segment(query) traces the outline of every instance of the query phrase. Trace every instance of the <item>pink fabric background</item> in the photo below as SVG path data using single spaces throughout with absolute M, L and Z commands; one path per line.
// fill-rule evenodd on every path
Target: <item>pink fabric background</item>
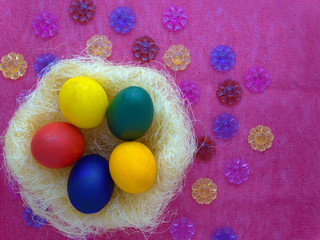
M 161 49 L 156 59 L 163 65 L 163 56 L 169 45 L 181 43 L 191 50 L 192 62 L 185 71 L 175 73 L 171 71 L 178 82 L 188 78 L 200 85 L 202 94 L 200 102 L 193 107 L 197 121 L 196 128 L 197 135 L 209 134 L 217 143 L 217 154 L 210 162 L 195 162 L 188 172 L 183 191 L 170 205 L 168 210 L 176 213 L 151 236 L 151 240 L 171 239 L 168 229 L 174 217 L 186 216 L 194 221 L 196 229 L 195 240 L 209 239 L 216 227 L 228 226 L 236 232 L 239 240 L 306 240 L 320 240 L 320 190 L 319 186 L 320 170 L 319 132 L 320 104 L 319 100 L 320 84 L 319 40 L 320 4 L 318 0 L 266 0 L 262 1 L 230 0 L 218 1 L 208 0 L 172 1 L 166 0 L 158 1 L 146 0 L 126 1 L 122 0 L 112 1 L 94 0 L 98 9 L 93 21 L 85 25 L 76 24 L 66 12 L 70 1 L 53 0 L 41 1 L 15 0 L 8 1 L 0 0 L 0 57 L 12 51 L 23 54 L 29 65 L 26 75 L 17 81 L 13 81 L 0 76 L 0 133 L 4 132 L 16 108 L 16 97 L 20 92 L 33 86 L 37 80 L 33 67 L 35 60 L 40 54 L 51 52 L 60 57 L 69 58 L 75 55 L 84 55 L 86 40 L 95 34 L 106 34 L 113 43 L 113 52 L 110 60 L 117 62 L 131 62 L 133 58 L 130 48 L 133 41 L 137 36 L 146 34 L 154 38 Z M 1 197 L 0 202 L 0 239 L 12 240 L 21 239 L 67 239 L 48 226 L 36 230 L 26 226 L 22 217 L 24 208 L 10 193 L 2 170 L 0 186 Z M 249 67 L 256 64 L 263 64 L 270 72 L 273 81 L 264 94 L 255 94 L 248 91 L 243 84 L 243 75 Z M 57 15 L 61 25 L 57 36 L 48 41 L 35 36 L 30 25 L 35 14 L 43 11 L 49 11 Z M 116 34 L 111 28 L 108 22 L 110 13 L 115 7 L 127 4 L 137 15 L 136 27 L 127 35 Z M 161 22 L 162 11 L 170 4 L 180 4 L 185 7 L 189 15 L 189 24 L 181 33 L 167 32 Z M 218 83 L 228 77 L 241 82 L 244 92 L 241 102 L 235 106 L 229 107 L 220 104 L 216 98 L 215 91 Z M 211 128 L 214 117 L 223 112 L 230 112 L 236 115 L 239 122 L 239 130 L 236 136 L 226 142 L 215 137 Z M 218 185 L 218 198 L 208 206 L 199 205 L 191 197 L 191 186 L 199 177 L 210 177 Z M 230 159 L 239 157 L 246 159 L 252 171 L 247 182 L 239 186 L 230 185 L 224 177 L 224 164 Z M 235 66 L 228 72 L 216 72 L 209 62 L 209 53 L 218 44 L 230 45 L 235 51 L 237 55 Z M 259 124 L 270 126 L 275 136 L 273 146 L 264 153 L 253 151 L 247 142 L 247 136 L 250 129 Z M 143 239 L 143 234 L 133 234 L 129 236 L 121 231 L 109 239 L 117 240 L 132 239 Z M 154 63 L 158 68 L 163 69 L 159 63 Z

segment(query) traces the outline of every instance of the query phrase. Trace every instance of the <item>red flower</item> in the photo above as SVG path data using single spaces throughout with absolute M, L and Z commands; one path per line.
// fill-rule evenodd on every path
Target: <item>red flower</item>
M 141 61 L 145 63 L 148 62 L 152 61 L 156 56 L 159 50 L 159 48 L 158 46 L 153 39 L 147 36 L 141 36 L 143 37 L 136 38 L 132 46 L 132 50 L 133 54 L 136 59 Z
M 240 101 L 243 91 L 240 85 L 237 81 L 234 81 L 229 79 L 220 83 L 217 89 L 216 94 L 221 103 L 223 103 L 231 105 Z
M 96 7 L 92 0 L 71 0 L 70 5 L 68 9 L 69 14 L 73 17 L 74 20 L 79 22 L 81 23 L 85 23 L 91 20 L 92 20 L 96 10 Z

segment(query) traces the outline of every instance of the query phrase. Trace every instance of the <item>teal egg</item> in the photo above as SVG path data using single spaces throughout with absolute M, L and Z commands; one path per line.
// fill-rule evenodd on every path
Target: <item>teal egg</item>
M 140 87 L 136 86 L 132 86 L 122 90 L 113 98 L 108 107 L 107 112 L 107 121 L 109 128 L 113 135 L 122 140 L 128 141 L 138 139 L 146 133 L 150 126 L 153 120 L 154 114 L 154 109 L 153 102 L 148 92 L 144 89 Z

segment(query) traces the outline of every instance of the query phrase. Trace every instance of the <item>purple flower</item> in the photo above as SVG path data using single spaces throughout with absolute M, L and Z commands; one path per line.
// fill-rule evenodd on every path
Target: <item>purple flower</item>
M 40 55 L 37 59 L 34 65 L 34 68 L 36 72 L 37 76 L 41 77 L 42 76 L 48 72 L 49 72 L 51 67 L 59 61 L 59 58 L 54 55 L 50 53 L 47 53 Z
M 39 228 L 47 224 L 47 220 L 44 218 L 40 216 L 34 214 L 31 208 L 27 206 L 25 209 L 24 214 L 23 212 L 23 217 L 27 225 L 34 228 Z
M 171 226 L 170 227 L 170 232 L 173 240 L 191 240 L 193 236 L 195 233 L 195 228 L 192 220 L 185 217 L 180 217 L 182 218 L 178 218 L 173 221 Z
M 244 81 L 246 86 L 253 92 L 264 92 L 267 86 L 270 85 L 270 75 L 269 73 L 264 67 L 260 66 L 252 66 L 246 73 L 244 77 Z
M 183 98 L 187 98 L 190 103 L 193 104 L 199 102 L 200 98 L 200 92 L 201 94 L 200 88 L 195 82 L 187 80 L 181 81 L 178 85 L 183 95 L 182 96 Z
M 237 240 L 236 233 L 228 227 L 223 227 L 215 230 L 213 236 L 212 234 L 211 240 Z
M 136 17 L 133 11 L 128 7 L 121 7 L 121 6 L 116 8 L 111 12 L 110 17 L 110 25 L 114 30 L 115 32 L 120 33 L 127 33 L 134 28 L 135 24 Z
M 225 166 L 225 175 L 227 179 L 230 183 L 239 184 L 244 182 L 248 180 L 248 177 L 250 173 L 250 169 L 246 161 L 241 159 L 235 159 L 227 162 Z
M 162 22 L 169 31 L 180 31 L 187 25 L 188 19 L 188 15 L 185 9 L 181 6 L 179 6 L 171 5 L 170 7 L 163 12 L 162 21 Z
M 59 28 L 59 23 L 57 17 L 53 14 L 49 12 L 43 12 L 38 14 L 37 14 L 33 20 L 32 25 L 35 35 L 36 35 L 44 39 L 48 39 L 53 37 L 56 35 Z
M 228 71 L 233 67 L 235 63 L 235 59 L 236 55 L 234 51 L 228 46 L 218 45 L 216 48 L 211 51 L 210 56 L 210 62 L 216 70 L 221 71 Z
M 229 113 L 223 113 L 215 117 L 212 128 L 215 133 L 217 137 L 225 139 L 229 139 L 230 138 L 236 134 L 238 129 L 238 123 L 234 115 Z

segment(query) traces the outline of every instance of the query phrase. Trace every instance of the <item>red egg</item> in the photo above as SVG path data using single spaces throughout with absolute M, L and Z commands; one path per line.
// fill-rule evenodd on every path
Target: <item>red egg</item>
M 75 163 L 82 155 L 84 151 L 85 147 L 85 141 L 84 137 L 78 128 L 68 123 L 62 122 L 56 122 L 45 125 L 38 130 L 32 139 L 31 146 L 31 151 L 34 158 L 42 165 L 49 168 L 57 169 L 66 167 L 71 165 Z

